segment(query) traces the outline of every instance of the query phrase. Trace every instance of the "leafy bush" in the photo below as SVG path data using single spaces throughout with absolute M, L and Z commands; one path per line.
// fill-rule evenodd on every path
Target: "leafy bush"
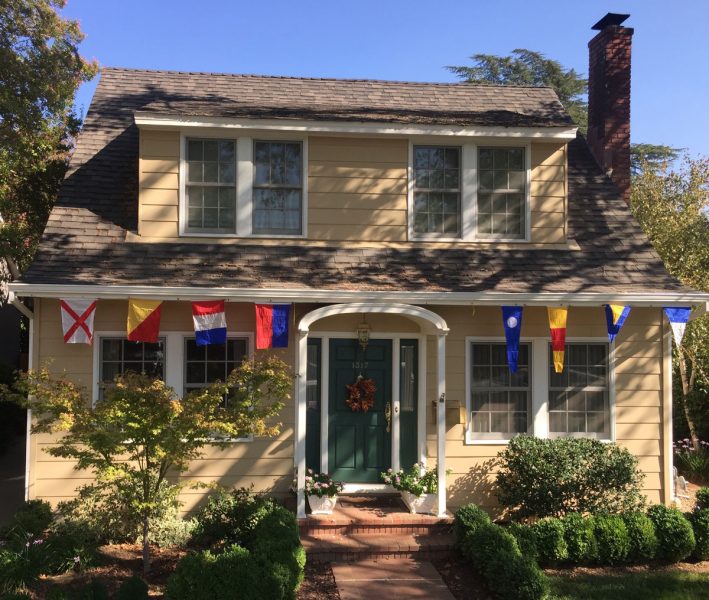
M 198 513 L 192 539 L 198 546 L 208 546 L 220 541 L 230 544 L 249 545 L 253 536 L 253 530 L 263 517 L 275 508 L 275 501 L 270 498 L 253 494 L 249 488 L 240 488 L 230 492 L 224 489 L 220 489 L 208 499 L 207 503 Z
M 549 583 L 547 577 L 534 561 L 528 557 L 510 551 L 499 551 L 494 553 L 488 563 L 485 575 L 489 586 L 499 598 L 506 600 L 540 600 L 547 597 L 549 592 Z
M 568 550 L 564 534 L 564 526 L 560 519 L 548 517 L 537 521 L 532 527 L 536 542 L 536 546 L 540 563 L 544 565 L 555 565 L 568 559 Z
M 23 503 L 0 533 L 0 537 L 5 539 L 17 533 L 21 535 L 30 534 L 35 537 L 41 536 L 47 529 L 52 522 L 53 516 L 51 506 L 48 502 L 41 500 L 31 500 Z
M 536 544 L 536 537 L 533 528 L 529 525 L 513 522 L 508 525 L 506 529 L 516 540 L 520 550 L 523 555 L 536 561 L 539 559 L 539 555 Z
M 658 545 L 658 541 L 653 523 L 648 516 L 641 512 L 634 512 L 623 515 L 623 520 L 625 524 L 630 544 L 628 554 L 628 560 L 632 562 L 643 562 L 653 559 L 657 553 Z
M 691 513 L 690 520 L 692 525 L 696 543 L 693 555 L 695 558 L 702 561 L 709 560 L 709 508 L 704 508 Z
M 39 576 L 47 571 L 47 554 L 44 547 L 44 540 L 40 538 L 34 538 L 30 533 L 25 538 L 13 537 L 6 547 L 0 548 L 0 592 L 10 593 L 28 586 L 38 580 Z
M 695 449 L 689 439 L 684 439 L 674 443 L 674 463 L 680 473 L 688 477 L 694 481 L 709 482 L 709 442 L 701 441 L 699 448 Z
M 94 530 L 85 526 L 83 522 L 71 520 L 61 519 L 51 525 L 47 538 L 47 547 L 50 551 L 47 564 L 48 572 L 55 574 L 62 573 L 72 569 L 79 570 L 84 569 L 95 564 L 98 556 L 98 549 L 100 541 Z
M 598 545 L 594 530 L 594 521 L 592 517 L 585 517 L 578 513 L 570 513 L 562 519 L 564 531 L 564 537 L 568 551 L 568 560 L 576 565 L 588 564 L 594 562 L 598 557 Z
M 522 555 L 515 538 L 501 527 L 492 523 L 489 523 L 478 527 L 466 535 L 463 541 L 461 550 L 464 556 L 471 561 L 477 570 L 484 574 L 488 566 L 489 561 L 500 551 L 517 555 Z
M 185 519 L 180 516 L 177 507 L 170 507 L 161 517 L 154 520 L 151 526 L 151 530 L 149 536 L 150 542 L 161 548 L 170 547 L 185 547 L 191 539 L 197 526 L 197 519 Z
M 116 600 L 148 600 L 149 597 L 147 584 L 140 578 L 136 576 L 134 576 L 122 582 L 117 591 Z
M 642 474 L 638 469 L 637 459 L 626 449 L 612 443 L 603 443 L 595 439 L 578 438 L 541 439 L 529 436 L 520 436 L 511 440 L 505 450 L 499 454 L 501 468 L 497 475 L 498 497 L 502 505 L 510 509 L 516 518 L 562 516 L 570 512 L 593 513 L 603 510 L 614 513 L 638 509 L 643 506 L 644 498 L 641 493 Z
M 695 497 L 697 509 L 709 509 L 709 487 L 701 487 L 697 492 Z
M 622 562 L 627 558 L 630 548 L 630 542 L 625 524 L 622 517 L 615 515 L 599 515 L 594 518 L 594 531 L 598 546 L 598 559 L 601 564 L 606 565 L 613 565 Z
M 658 559 L 670 562 L 678 562 L 690 556 L 695 547 L 696 543 L 691 523 L 687 520 L 679 510 L 661 505 L 653 505 L 647 513 L 654 525 L 659 544 L 656 555 Z
M 483 509 L 472 503 L 458 509 L 454 516 L 453 529 L 457 542 L 460 544 L 467 533 L 472 532 L 480 526 L 490 524 L 491 520 L 488 514 Z

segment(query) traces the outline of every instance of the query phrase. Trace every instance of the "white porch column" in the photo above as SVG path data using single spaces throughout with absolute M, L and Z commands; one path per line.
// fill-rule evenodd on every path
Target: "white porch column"
M 445 458 L 446 424 L 445 381 L 445 369 L 446 333 L 439 333 L 437 336 L 437 396 L 438 400 L 437 405 L 437 466 L 439 486 L 438 487 L 438 512 L 439 516 L 446 516 L 446 469 Z
M 297 374 L 295 412 L 295 463 L 297 470 L 297 518 L 303 520 L 306 516 L 305 482 L 306 468 L 306 401 L 307 379 L 307 331 L 299 331 L 296 369 Z

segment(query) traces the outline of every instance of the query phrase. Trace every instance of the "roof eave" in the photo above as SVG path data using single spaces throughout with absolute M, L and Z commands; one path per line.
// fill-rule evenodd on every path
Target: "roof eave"
M 555 125 L 530 127 L 508 126 L 487 126 L 477 125 L 463 126 L 444 124 L 411 124 L 378 122 L 313 120 L 284 118 L 280 119 L 266 119 L 164 114 L 136 111 L 134 115 L 135 124 L 141 128 L 175 128 L 179 129 L 208 128 L 239 130 L 265 130 L 304 133 L 325 133 L 416 136 L 492 137 L 528 139 L 549 139 L 567 141 L 575 139 L 578 127 L 570 125 Z

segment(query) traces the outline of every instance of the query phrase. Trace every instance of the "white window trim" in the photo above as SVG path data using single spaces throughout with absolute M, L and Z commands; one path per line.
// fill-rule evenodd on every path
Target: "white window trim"
M 529 243 L 531 239 L 531 144 L 528 140 L 517 142 L 513 139 L 487 140 L 483 143 L 466 142 L 455 144 L 454 140 L 430 139 L 409 139 L 408 146 L 407 177 L 407 205 L 408 241 L 449 242 L 481 242 L 493 244 L 498 243 Z M 478 211 L 477 200 L 479 179 L 478 178 L 478 147 L 495 147 L 493 146 L 524 148 L 526 176 L 525 187 L 525 229 L 523 238 L 513 238 L 486 236 L 477 236 Z M 460 206 L 460 235 L 452 237 L 428 233 L 418 235 L 414 230 L 414 178 L 413 163 L 415 146 L 432 146 L 459 147 L 461 151 Z
M 165 340 L 164 363 L 165 383 L 179 395 L 184 395 L 184 387 L 185 339 L 194 337 L 194 331 L 171 331 L 161 333 L 159 337 Z M 101 363 L 101 356 L 100 351 L 102 338 L 116 338 L 127 339 L 126 330 L 122 331 L 95 331 L 94 336 L 94 342 L 92 346 L 93 359 L 92 374 L 92 401 L 94 406 L 98 399 L 99 393 Z M 228 338 L 244 338 L 248 340 L 249 358 L 253 358 L 255 349 L 253 332 L 240 332 L 228 332 Z M 253 442 L 253 435 L 242 438 L 234 438 L 225 441 L 232 442 Z
M 530 361 L 532 426 L 529 434 L 542 438 L 550 438 L 549 429 L 548 397 L 549 391 L 549 349 L 550 339 L 546 337 L 522 337 L 519 343 L 531 343 Z M 471 390 L 471 343 L 505 343 L 505 336 L 481 337 L 468 335 L 465 339 L 465 445 L 507 445 L 510 440 L 505 438 L 493 439 L 476 439 L 471 429 Z M 616 442 L 616 401 L 615 378 L 615 343 L 609 343 L 607 337 L 567 337 L 566 343 L 602 343 L 608 346 L 608 391 L 610 430 L 610 438 L 604 438 L 593 436 L 573 436 L 555 435 L 554 438 L 565 437 L 589 437 L 605 442 Z
M 217 238 L 240 238 L 245 237 L 257 239 L 306 239 L 308 234 L 307 228 L 308 220 L 308 137 L 296 134 L 288 137 L 274 133 L 261 134 L 263 133 L 245 132 L 244 136 L 225 135 L 223 131 L 199 131 L 180 130 L 179 179 L 179 188 L 178 233 L 180 237 Z M 212 232 L 191 232 L 187 230 L 186 176 L 187 172 L 186 143 L 188 138 L 227 140 L 235 142 L 236 154 L 236 225 L 234 233 Z M 302 193 L 301 216 L 301 232 L 297 234 L 252 234 L 254 164 L 253 159 L 253 144 L 255 139 L 263 141 L 290 141 L 302 143 Z

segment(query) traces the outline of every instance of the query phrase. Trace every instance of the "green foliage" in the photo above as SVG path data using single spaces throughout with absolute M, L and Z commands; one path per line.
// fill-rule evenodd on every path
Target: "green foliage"
M 48 502 L 41 500 L 31 500 L 23 503 L 0 533 L 0 538 L 7 538 L 18 532 L 21 535 L 30 534 L 36 537 L 41 536 L 48 528 L 52 521 L 53 517 L 51 506 Z
M 568 549 L 565 539 L 565 530 L 564 525 L 560 519 L 552 517 L 548 517 L 535 522 L 532 527 L 536 542 L 536 546 L 539 557 L 540 564 L 545 565 L 555 565 L 563 562 L 567 560 L 569 556 Z
M 516 540 L 520 550 L 523 555 L 532 559 L 538 562 L 539 557 L 539 553 L 537 549 L 536 538 L 533 528 L 529 525 L 515 522 L 513 522 L 508 525 L 506 529 Z
M 406 470 L 400 470 L 395 472 L 391 469 L 385 472 L 380 473 L 380 477 L 384 482 L 401 491 L 406 491 L 416 496 L 420 496 L 424 494 L 434 494 L 438 492 L 438 478 L 437 469 L 434 468 L 426 470 L 422 463 L 416 463 Z
M 5 222 L 0 228 L 0 255 L 8 256 L 23 270 L 30 262 L 65 172 L 73 138 L 78 132 L 80 123 L 72 108 L 74 95 L 80 84 L 93 78 L 98 65 L 88 63 L 79 55 L 78 46 L 83 38 L 78 22 L 62 19 L 55 11 L 64 6 L 66 0 L 14 0 L 0 3 L 0 21 L 2 28 L 0 39 L 0 52 L 3 67 L 0 71 L 0 190 L 0 214 Z
M 307 469 L 305 479 L 305 494 L 309 496 L 314 496 L 321 498 L 324 496 L 333 497 L 344 489 L 344 483 L 334 481 L 330 475 L 326 473 L 316 473 L 311 469 Z
M 684 149 L 662 145 L 643 143 L 635 143 L 631 145 L 631 174 L 634 176 L 640 175 L 644 170 L 650 170 L 654 171 L 663 170 L 679 158 Z
M 463 539 L 468 532 L 472 532 L 480 526 L 490 524 L 491 520 L 488 514 L 483 509 L 472 503 L 459 508 L 454 515 L 453 529 L 457 542 L 461 543 Z
M 47 568 L 49 573 L 61 573 L 71 570 L 83 570 L 97 563 L 98 555 L 98 549 L 100 542 L 94 531 L 86 527 L 81 522 L 68 520 L 59 520 L 52 524 L 46 540 L 46 548 L 50 551 L 47 560 Z
M 645 514 L 641 512 L 633 512 L 622 515 L 623 520 L 625 524 L 630 544 L 627 557 L 630 562 L 645 562 L 654 558 L 658 549 L 659 543 L 652 520 Z
M 223 540 L 228 544 L 250 545 L 253 538 L 255 528 L 258 524 L 276 505 L 273 499 L 266 496 L 253 494 L 249 488 L 236 489 L 230 492 L 220 487 L 214 494 L 210 495 L 205 506 L 197 514 L 192 540 L 195 544 L 206 547 Z
M 225 382 L 217 382 L 202 390 L 191 392 L 181 399 L 165 383 L 142 374 L 128 373 L 118 377 L 104 391 L 104 397 L 93 405 L 84 391 L 66 378 L 54 379 L 46 369 L 23 375 L 18 382 L 19 394 L 38 417 L 32 428 L 33 433 L 61 433 L 58 443 L 47 450 L 50 454 L 75 461 L 75 468 L 93 470 L 97 480 L 86 492 L 87 496 L 95 493 L 99 507 L 119 509 L 101 512 L 110 519 L 131 515 L 139 517 L 142 528 L 145 571 L 149 568 L 150 521 L 165 514 L 165 498 L 176 498 L 180 486 L 168 483 L 167 474 L 185 472 L 191 462 L 201 457 L 205 446 L 227 447 L 230 439 L 247 435 L 272 436 L 279 433 L 281 424 L 272 422 L 290 396 L 293 380 L 289 366 L 273 355 L 259 360 L 245 361 L 229 374 Z M 128 518 L 125 524 L 129 530 L 133 525 Z M 229 399 L 225 408 L 223 400 L 226 395 Z
M 485 574 L 490 589 L 494 591 L 495 595 L 502 600 L 541 600 L 547 597 L 549 592 L 549 583 L 545 574 L 531 558 L 509 551 L 497 551 L 488 562 Z
M 691 524 L 679 510 L 661 505 L 653 505 L 647 513 L 654 525 L 659 544 L 656 556 L 658 559 L 670 562 L 677 562 L 689 557 L 695 548 L 696 542 Z
M 485 574 L 489 563 L 498 552 L 502 552 L 521 555 L 520 550 L 515 538 L 502 527 L 492 523 L 478 526 L 474 531 L 468 532 L 463 541 L 461 549 L 463 556 L 470 560 L 478 571 Z
M 637 460 L 628 450 L 613 443 L 603 443 L 597 440 L 585 438 L 542 439 L 529 436 L 520 436 L 511 440 L 505 450 L 499 454 L 500 468 L 496 479 L 500 503 L 509 509 L 515 518 L 561 516 L 571 512 L 593 513 L 598 511 L 621 512 L 640 508 L 645 500 L 641 492 L 642 474 L 639 470 Z
M 561 520 L 564 528 L 564 537 L 568 551 L 568 560 L 575 565 L 579 565 L 590 564 L 597 560 L 599 552 L 596 538 L 594 530 L 594 519 L 591 517 L 585 517 L 578 513 L 569 513 Z
M 689 517 L 691 522 L 695 538 L 696 544 L 693 555 L 697 560 L 704 561 L 709 560 L 709 507 L 703 509 L 695 510 Z
M 475 54 L 471 58 L 474 62 L 473 66 L 451 66 L 447 68 L 465 82 L 500 85 L 505 84 L 541 87 L 548 86 L 554 90 L 567 111 L 579 127 L 585 132 L 587 125 L 587 104 L 585 97 L 587 90 L 587 81 L 573 69 L 567 69 L 557 61 L 545 57 L 542 53 L 525 49 L 516 49 L 508 56 L 500 56 L 485 54 Z
M 148 600 L 149 597 L 147 584 L 140 578 L 137 575 L 123 581 L 119 587 L 116 596 L 116 600 Z
M 702 487 L 697 491 L 695 496 L 696 506 L 697 509 L 709 509 L 709 487 Z
M 598 559 L 600 564 L 607 565 L 613 565 L 623 562 L 627 557 L 631 548 L 631 544 L 623 517 L 616 515 L 599 515 L 594 518 L 594 531 L 598 546 Z
M 699 447 L 695 448 L 689 439 L 674 443 L 674 463 L 680 473 L 681 473 L 691 480 L 697 482 L 709 482 L 709 444 L 703 440 L 699 442 Z M 696 412 L 696 410 L 702 410 L 706 411 L 707 407 L 703 407 L 689 412 Z

